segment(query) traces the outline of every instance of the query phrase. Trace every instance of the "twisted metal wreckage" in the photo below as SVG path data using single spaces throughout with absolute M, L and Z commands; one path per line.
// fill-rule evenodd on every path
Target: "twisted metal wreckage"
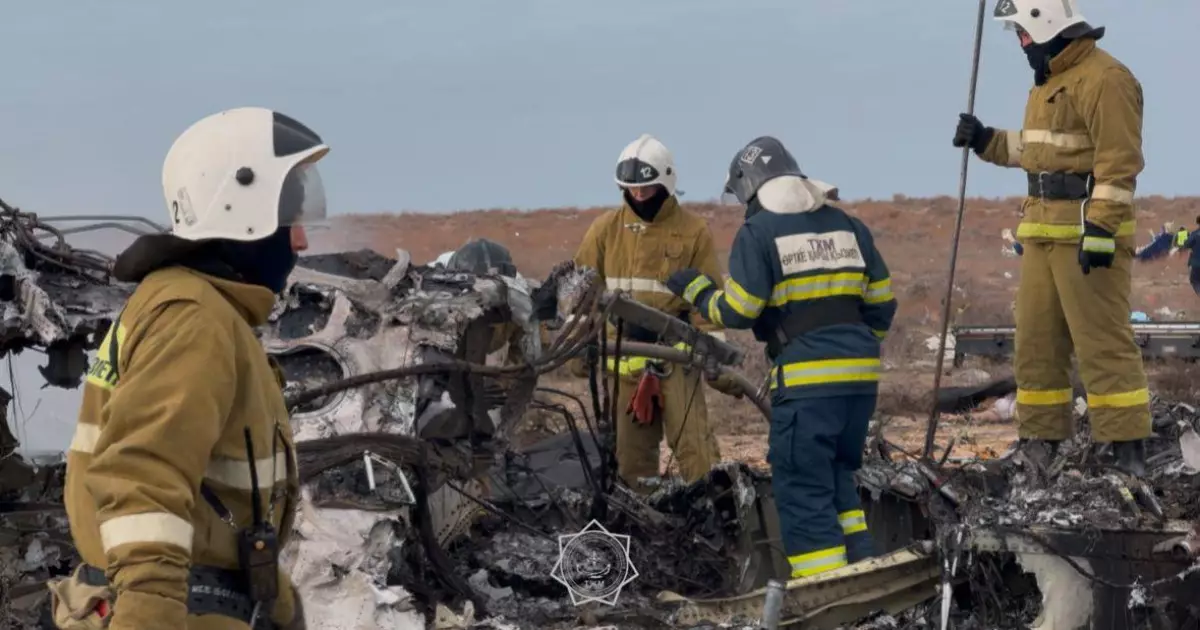
M 728 370 L 741 362 L 742 351 L 594 285 L 592 271 L 562 264 L 540 285 L 520 278 L 480 277 L 365 252 L 304 257 L 261 339 L 286 373 L 305 491 L 295 534 L 284 555 L 314 628 L 663 627 L 759 627 L 771 578 L 787 579 L 769 477 L 742 464 L 724 464 L 690 487 L 666 480 L 649 498 L 633 494 L 615 479 L 610 436 L 612 399 L 598 384 L 595 365 L 633 349 L 709 370 Z M 1200 414 L 1188 405 L 1157 402 L 1149 486 L 1113 473 L 1081 434 L 1047 474 L 1011 456 L 989 461 L 919 461 L 874 432 L 860 479 L 870 525 L 886 555 L 818 576 L 787 581 L 780 613 L 784 625 L 823 628 L 931 628 L 951 618 L 955 628 L 1196 628 L 1200 614 L 1193 560 L 1200 549 L 1200 534 L 1188 524 L 1200 517 Z M 141 231 L 120 218 L 68 231 L 0 203 L 0 352 L 40 349 L 48 360 L 40 372 L 50 386 L 77 388 L 96 344 L 132 287 L 111 282 L 106 255 L 70 248 L 64 235 L 99 226 Z M 69 572 L 75 561 L 61 506 L 62 459 L 22 456 L 6 423 L 0 423 L 0 627 L 37 627 L 46 597 L 45 580 Z M 628 558 L 639 574 L 613 606 L 574 606 L 554 574 L 560 554 L 558 534 L 578 532 L 592 520 L 633 539 Z M 597 323 L 630 321 L 691 344 L 692 352 L 602 340 Z M 538 385 L 538 378 L 578 355 L 591 357 L 590 400 Z M 528 365 L 505 365 L 486 356 L 494 323 L 520 326 Z M 543 349 L 533 296 L 546 290 L 557 295 L 556 335 Z M 997 389 L 948 388 L 939 399 L 947 412 L 968 409 Z M 526 421 L 535 414 L 561 417 L 563 430 L 533 441 Z M 617 559 L 589 557 L 582 569 L 602 578 Z

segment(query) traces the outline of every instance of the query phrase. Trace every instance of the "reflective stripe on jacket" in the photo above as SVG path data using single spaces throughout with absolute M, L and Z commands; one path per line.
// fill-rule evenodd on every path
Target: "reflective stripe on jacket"
M 704 219 L 683 209 L 672 195 L 666 200 L 653 222 L 646 223 L 627 205 L 601 215 L 590 226 L 575 256 L 576 264 L 596 269 L 609 290 L 627 290 L 638 302 L 670 314 L 682 314 L 692 309 L 691 305 L 673 294 L 666 286 L 667 279 L 676 271 L 694 268 L 711 277 L 720 285 L 721 273 L 710 229 Z M 720 326 L 710 323 L 693 311 L 690 317 L 692 323 L 705 332 L 721 337 Z M 615 329 L 611 324 L 608 328 L 610 337 L 615 336 Z
M 250 471 L 243 430 L 250 428 L 261 497 L 283 545 L 289 538 L 298 491 L 292 433 L 282 395 L 280 374 L 274 369 L 251 327 L 265 323 L 276 297 L 267 289 L 217 278 L 177 266 L 153 272 L 140 283 L 102 343 L 87 376 L 78 423 L 67 457 L 65 503 L 72 535 L 83 562 L 105 570 L 123 613 L 154 620 L 156 627 L 185 627 L 188 569 L 192 563 L 230 569 L 238 568 L 237 534 L 197 492 L 202 481 L 211 488 L 239 526 L 250 525 Z M 282 623 L 290 621 L 294 605 L 289 579 L 281 572 L 280 597 L 270 617 Z
M 1133 246 L 1135 232 L 1134 199 L 1137 178 L 1145 166 L 1142 149 L 1143 94 L 1141 85 L 1129 70 L 1089 38 L 1073 41 L 1050 62 L 1050 76 L 1045 84 L 1030 89 L 1022 130 L 998 130 L 980 157 L 995 164 L 1020 168 L 1031 174 L 1062 172 L 1093 175 L 1094 188 L 1084 209 L 1086 220 L 1113 233 L 1123 245 Z M 1022 241 L 1078 241 L 1082 236 L 1081 201 L 1047 200 L 1028 195 L 1022 206 L 1022 219 L 1015 236 Z
M 862 322 L 826 325 L 790 339 L 774 362 L 772 388 L 785 397 L 823 396 L 875 390 L 880 372 L 880 343 L 891 326 L 897 307 L 887 266 L 876 248 L 871 233 L 861 221 L 830 205 L 790 211 L 763 210 L 751 216 L 737 233 L 730 255 L 730 276 L 724 290 L 697 289 L 697 305 L 706 316 L 728 328 L 751 328 L 759 341 L 769 341 L 784 318 L 806 310 L 828 308 L 832 300 L 854 301 Z

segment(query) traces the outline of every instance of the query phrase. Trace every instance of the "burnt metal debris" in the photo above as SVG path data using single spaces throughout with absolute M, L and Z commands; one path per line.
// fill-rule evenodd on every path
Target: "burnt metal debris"
M 314 628 L 758 628 L 770 578 L 788 578 L 769 475 L 736 463 L 723 464 L 692 485 L 665 478 L 649 496 L 637 495 L 615 479 L 612 457 L 612 401 L 597 383 L 596 365 L 615 352 L 600 332 L 604 321 L 654 327 L 656 315 L 598 287 L 592 272 L 563 263 L 542 282 L 471 274 L 413 263 L 403 250 L 392 258 L 364 250 L 303 258 L 261 339 L 286 374 L 304 486 L 295 540 L 284 555 Z M 859 480 L 871 528 L 884 556 L 818 576 L 786 582 L 780 605 L 781 625 L 820 628 L 942 628 L 1075 628 L 1188 628 L 1200 618 L 1195 559 L 1200 550 L 1200 415 L 1193 406 L 1156 399 L 1146 480 L 1124 478 L 1087 436 L 1086 421 L 1048 469 L 1034 468 L 1018 455 L 949 465 L 917 461 L 880 435 L 873 436 Z M 78 387 L 92 351 L 132 287 L 110 281 L 106 256 L 72 249 L 63 235 L 90 227 L 54 231 L 50 222 L 0 203 L 0 349 L 11 354 L 32 347 L 48 353 L 43 376 L 56 387 Z M 46 579 L 67 573 L 76 561 L 61 508 L 63 459 L 24 457 L 6 423 L 0 423 L 0 627 L 45 627 Z M 594 524 L 631 538 L 629 556 L 638 573 L 614 605 L 574 605 L 554 576 L 562 536 Z M 660 331 L 689 342 L 696 351 L 661 356 L 706 370 L 729 370 L 740 362 L 740 351 L 686 328 L 664 323 Z M 582 356 L 592 368 L 590 396 L 544 387 L 538 377 Z M 1011 390 L 1003 381 L 947 392 L 940 408 L 959 413 Z M 522 360 L 514 365 L 488 353 L 496 329 L 519 330 Z M 534 419 L 561 428 L 541 437 L 532 429 Z M 589 557 L 597 576 L 612 568 Z

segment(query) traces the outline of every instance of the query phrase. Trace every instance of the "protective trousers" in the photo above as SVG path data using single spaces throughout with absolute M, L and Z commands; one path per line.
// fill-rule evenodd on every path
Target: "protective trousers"
M 1200 267 L 1190 267 L 1189 276 L 1189 280 L 1194 292 L 1198 295 L 1200 295 Z
M 639 491 L 647 491 L 637 479 L 658 477 L 660 464 L 660 444 L 666 432 L 668 445 L 674 452 L 682 478 L 689 483 L 702 478 L 720 461 L 720 453 L 709 423 L 700 371 L 674 366 L 661 381 L 662 416 L 647 424 L 636 424 L 632 415 L 626 412 L 637 385 L 638 377 L 619 377 L 618 398 L 615 402 L 619 420 L 616 429 L 616 453 L 619 475 L 626 484 Z
M 1140 350 L 1135 342 L 1130 320 L 1132 249 L 1118 245 L 1112 267 L 1093 269 L 1087 276 L 1079 269 L 1077 244 L 1058 242 L 1026 242 L 1017 296 L 1014 370 L 1017 383 L 1017 413 L 1019 437 L 1059 441 L 1074 435 L 1070 376 L 1072 349 L 1078 359 L 1080 375 L 1086 390 L 1090 422 L 1095 442 L 1131 441 L 1148 437 L 1151 429 L 1148 386 Z
M 877 395 L 816 397 L 773 403 L 767 462 L 771 464 L 773 488 L 784 543 L 794 578 L 808 576 L 835 569 L 876 555 L 875 545 L 868 531 L 854 476 L 855 471 L 861 467 L 870 418 L 875 408 Z

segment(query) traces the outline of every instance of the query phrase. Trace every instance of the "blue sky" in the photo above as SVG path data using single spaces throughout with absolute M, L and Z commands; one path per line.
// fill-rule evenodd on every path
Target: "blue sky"
M 781 136 L 811 175 L 838 183 L 848 198 L 955 194 L 959 155 L 948 143 L 957 112 L 965 107 L 975 2 L 967 0 L 817 2 L 813 0 L 541 0 L 416 2 L 283 0 L 176 2 L 125 0 L 118 2 L 7 2 L 3 12 L 5 97 L 0 102 L 0 197 L 41 213 L 129 212 L 161 217 L 160 165 L 170 142 L 191 122 L 218 109 L 251 104 L 278 108 L 316 128 L 334 149 L 322 164 L 332 213 L 605 204 L 613 201 L 612 169 L 619 150 L 643 131 L 658 135 L 675 152 L 683 189 L 695 200 L 717 195 L 729 158 L 742 144 L 761 133 Z M 1200 56 L 1200 3 L 1082 0 L 1085 13 L 1111 30 L 1102 43 L 1135 70 L 1145 87 L 1147 168 L 1138 192 L 1172 195 L 1198 193 L 1188 165 L 1194 134 L 1173 132 L 1191 121 L 1199 88 L 1183 76 Z M 985 123 L 1018 125 L 1032 75 L 1012 35 L 987 18 L 978 110 Z M 970 194 L 1001 196 L 1021 190 L 1019 173 L 973 164 Z
M 976 4 L 970 0 L 723 0 L 445 0 L 441 2 L 276 0 L 3 2 L 0 117 L 0 198 L 45 215 L 118 212 L 166 219 L 160 188 L 160 163 L 175 136 L 197 119 L 221 109 L 249 104 L 276 108 L 309 124 L 326 138 L 333 150 L 321 164 L 332 213 L 607 204 L 616 200 L 612 171 L 621 147 L 645 131 L 659 136 L 676 154 L 681 186 L 693 200 L 715 197 L 732 154 L 754 136 L 773 133 L 785 141 L 810 175 L 836 183 L 849 198 L 956 194 L 960 154 L 949 145 L 957 113 L 965 107 Z M 1133 68 L 1145 87 L 1147 168 L 1138 192 L 1177 195 L 1200 193 L 1193 175 L 1196 59 L 1200 59 L 1200 3 L 1190 1 L 1081 0 L 1093 23 L 1110 26 L 1103 45 Z M 986 124 L 1017 126 L 1032 77 L 1013 36 L 987 18 L 978 111 Z M 65 448 L 74 422 L 78 393 L 40 390 L 34 355 L 17 360 L 17 379 L 24 409 L 19 433 L 31 450 Z M 972 162 L 972 195 L 1002 196 L 1022 191 L 1021 174 Z

